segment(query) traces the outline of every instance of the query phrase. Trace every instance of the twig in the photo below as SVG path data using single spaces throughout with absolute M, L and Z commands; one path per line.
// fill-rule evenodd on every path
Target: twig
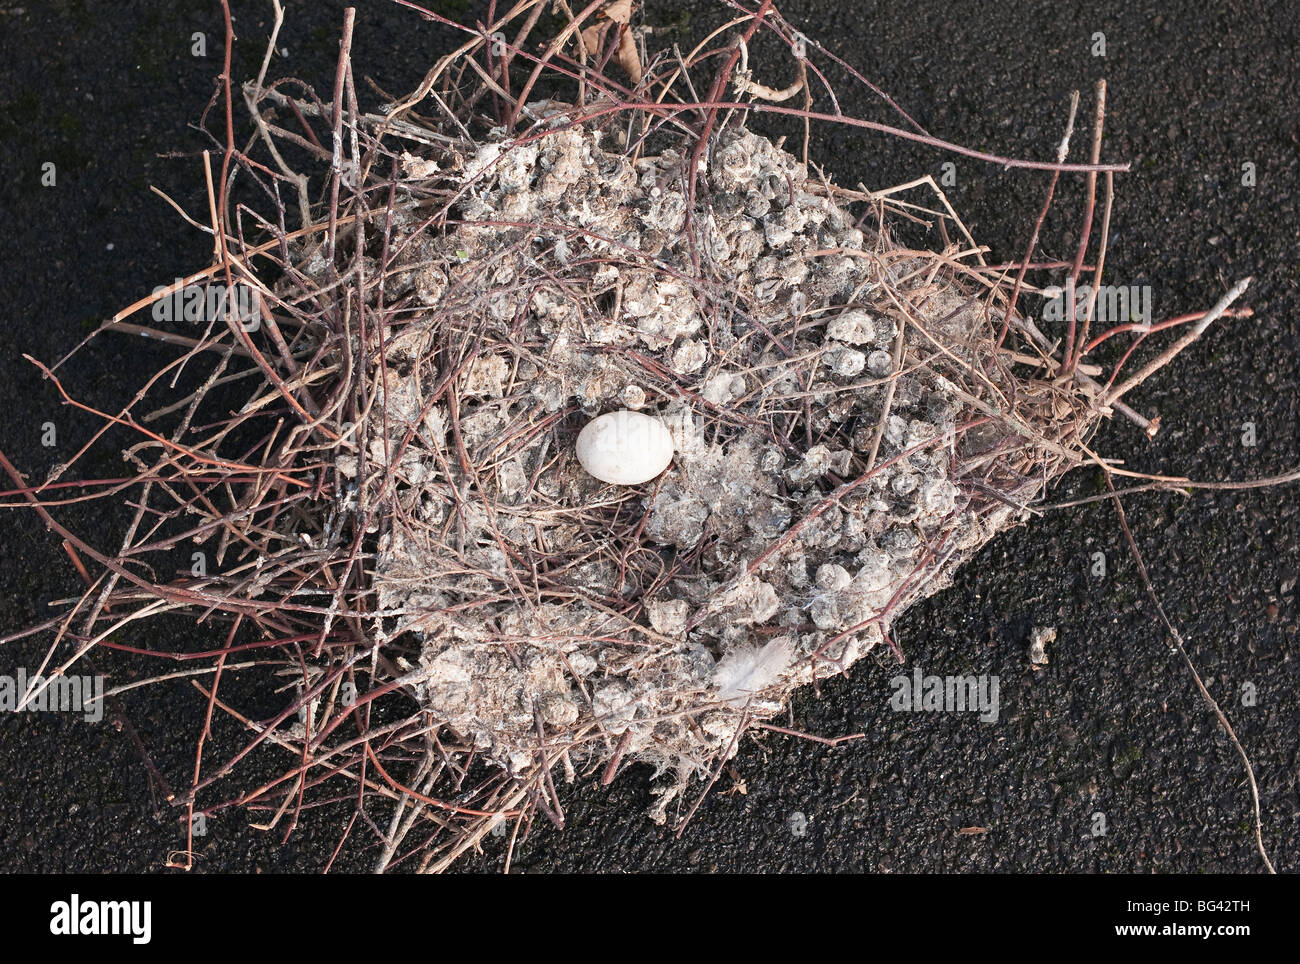
M 1237 282 L 1191 330 L 1126 381 L 1107 392 L 1103 399 L 1103 404 L 1110 405 L 1169 363 L 1175 357 L 1199 338 L 1203 332 L 1229 308 L 1252 283 L 1253 278 L 1248 276 Z
M 1277 873 L 1266 851 L 1262 838 L 1262 824 L 1258 789 L 1251 762 L 1229 721 L 1216 700 L 1210 694 L 1186 650 L 1182 636 L 1169 619 L 1151 582 L 1143 558 L 1128 524 L 1122 504 L 1108 472 L 1105 479 L 1118 516 L 1125 539 L 1137 565 L 1140 578 L 1157 611 L 1161 621 L 1168 631 L 1194 680 L 1199 692 L 1223 727 L 1241 758 L 1248 780 L 1252 799 L 1255 839 L 1258 851 L 1269 874 Z

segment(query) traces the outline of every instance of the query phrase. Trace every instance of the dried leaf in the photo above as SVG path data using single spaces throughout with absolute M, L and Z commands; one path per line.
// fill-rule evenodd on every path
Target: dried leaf
M 600 44 L 600 37 L 608 25 L 598 22 L 590 25 L 581 32 L 582 44 L 586 51 L 588 57 L 593 57 L 598 52 Z
M 615 59 L 631 79 L 633 86 L 639 85 L 642 75 L 642 69 L 636 44 L 631 29 L 625 26 L 619 26 L 621 32 L 619 46 Z
M 629 24 L 635 8 L 633 0 L 613 0 L 602 7 L 598 14 L 619 24 Z
M 581 39 L 588 57 L 597 58 L 612 28 L 618 31 L 618 46 L 613 59 L 628 75 L 634 86 L 640 82 L 643 72 L 634 37 L 628 26 L 635 8 L 633 0 L 612 0 L 597 11 L 596 21 L 582 30 Z

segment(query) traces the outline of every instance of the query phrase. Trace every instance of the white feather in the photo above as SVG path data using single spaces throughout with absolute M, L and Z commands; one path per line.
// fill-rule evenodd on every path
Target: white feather
M 793 646 L 791 638 L 782 636 L 774 639 L 761 647 L 739 647 L 726 654 L 716 667 L 713 674 L 713 681 L 719 699 L 741 707 L 752 697 L 779 680 L 791 664 L 793 657 Z

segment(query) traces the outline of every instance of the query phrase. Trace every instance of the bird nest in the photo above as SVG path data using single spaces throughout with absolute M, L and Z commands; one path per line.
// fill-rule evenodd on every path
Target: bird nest
M 685 168 L 690 141 L 665 133 L 651 152 L 633 150 L 571 103 L 528 103 L 526 131 L 403 156 L 387 221 L 388 262 L 363 267 L 354 295 L 377 317 L 380 281 L 390 307 L 358 352 L 366 414 L 345 428 L 336 463 L 348 512 L 363 504 L 374 511 L 376 551 L 368 567 L 384 643 L 409 634 L 421 647 L 406 682 L 418 704 L 511 773 L 529 773 L 543 749 L 561 747 L 571 767 L 607 762 L 614 753 L 670 773 L 654 813 L 661 819 L 677 791 L 735 752 L 743 728 L 783 710 L 794 688 L 844 670 L 882 641 L 894 616 L 941 585 L 959 562 L 1020 517 L 1049 481 L 1081 456 L 1074 444 L 1096 417 L 1085 392 L 1014 373 L 998 341 L 988 293 L 945 257 L 900 249 L 880 230 L 863 229 L 834 186 L 767 139 L 734 122 L 718 133 L 701 159 L 701 186 L 692 203 Z M 575 454 L 575 437 L 593 416 L 631 409 L 661 420 L 672 440 L 673 464 L 647 484 L 613 487 L 586 473 Z M 312 250 L 297 274 L 324 286 L 328 262 Z M 276 292 L 282 301 L 297 295 L 297 276 Z

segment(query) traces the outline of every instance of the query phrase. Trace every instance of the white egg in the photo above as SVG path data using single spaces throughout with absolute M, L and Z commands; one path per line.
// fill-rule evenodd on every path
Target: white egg
M 666 468 L 672 459 L 673 451 L 671 436 L 660 420 L 642 413 L 628 410 L 621 410 L 599 416 L 587 424 L 579 434 L 576 444 L 576 455 L 583 468 L 594 477 L 604 482 L 623 485 L 637 485 L 654 478 Z

